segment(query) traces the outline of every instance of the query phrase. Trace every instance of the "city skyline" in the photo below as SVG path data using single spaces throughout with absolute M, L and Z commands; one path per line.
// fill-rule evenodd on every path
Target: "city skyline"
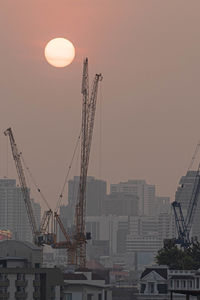
M 104 79 L 99 93 L 94 135 L 89 170 L 89 175 L 105 180 L 110 183 L 116 183 L 130 179 L 145 179 L 151 184 L 156 183 L 159 194 L 169 196 L 173 200 L 180 177 L 185 173 L 195 147 L 199 139 L 198 125 L 199 97 L 199 51 L 200 45 L 198 28 L 200 24 L 199 15 L 200 2 L 196 1 L 190 3 L 179 0 L 163 2 L 158 0 L 146 1 L 136 1 L 128 0 L 122 3 L 117 3 L 113 0 L 107 1 L 87 1 L 83 4 L 80 0 L 75 2 L 60 0 L 60 6 L 54 1 L 29 1 L 21 0 L 16 2 L 8 1 L 1 2 L 1 29 L 2 45 L 0 50 L 1 64 L 1 73 L 0 78 L 1 90 L 0 149 L 0 177 L 6 176 L 16 178 L 13 161 L 10 157 L 7 169 L 7 142 L 2 132 L 12 125 L 18 144 L 41 189 L 53 208 L 59 196 L 79 132 L 81 120 L 81 97 L 80 90 L 81 84 L 82 62 L 84 57 L 89 57 L 90 84 L 96 72 L 102 72 Z M 71 39 L 76 49 L 76 56 L 74 61 L 69 67 L 59 70 L 48 65 L 44 57 L 44 46 L 52 37 L 61 36 Z M 74 167 L 70 176 L 79 175 L 79 168 Z

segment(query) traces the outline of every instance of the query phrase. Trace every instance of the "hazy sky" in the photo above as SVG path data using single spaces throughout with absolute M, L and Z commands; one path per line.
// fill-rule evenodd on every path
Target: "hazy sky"
M 83 58 L 88 56 L 91 82 L 95 73 L 102 72 L 104 77 L 98 99 L 97 116 L 89 170 L 89 174 L 108 181 L 108 184 L 131 179 L 146 179 L 148 183 L 156 184 L 157 195 L 174 195 L 180 176 L 186 172 L 195 147 L 200 137 L 200 0 L 194 0 L 125 0 L 121 1 L 109 0 L 0 0 L 0 94 L 1 98 L 0 121 L 1 136 L 0 141 L 0 176 L 16 177 L 11 155 L 8 160 L 8 173 L 6 164 L 7 143 L 2 131 L 12 125 L 17 143 L 38 183 L 51 204 L 55 203 L 61 190 L 80 127 L 81 119 L 81 96 L 80 92 Z M 72 41 L 76 49 L 75 61 L 68 67 L 61 69 L 50 66 L 45 60 L 43 52 L 46 42 L 55 37 L 64 37 Z M 73 166 L 70 178 L 80 173 L 77 163 Z

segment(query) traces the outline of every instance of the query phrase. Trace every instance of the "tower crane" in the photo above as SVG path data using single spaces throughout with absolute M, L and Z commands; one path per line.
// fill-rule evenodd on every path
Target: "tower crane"
M 53 213 L 51 209 L 47 210 L 49 211 L 45 211 L 39 228 L 37 228 L 35 217 L 32 206 L 29 189 L 26 183 L 26 180 L 22 164 L 21 154 L 18 150 L 17 145 L 14 138 L 13 133 L 11 128 L 8 128 L 4 133 L 5 135 L 9 137 L 12 153 L 16 168 L 22 193 L 23 198 L 25 205 L 28 217 L 32 232 L 33 236 L 33 240 L 36 245 L 41 246 L 45 244 L 51 245 L 54 241 L 55 238 L 53 233 L 51 233 L 47 232 L 48 227 L 50 220 L 53 216 Z
M 193 188 L 191 196 L 188 207 L 186 216 L 184 217 L 182 210 L 181 203 L 175 200 L 172 204 L 173 209 L 175 217 L 175 222 L 178 236 L 175 242 L 181 245 L 181 247 L 186 248 L 190 246 L 191 242 L 190 234 L 195 214 L 198 201 L 200 194 L 200 164 L 199 164 L 195 177 Z
M 75 209 L 75 229 L 72 235 L 68 235 L 60 219 L 59 215 L 55 212 L 55 218 L 61 229 L 64 235 L 66 240 L 62 242 L 55 243 L 54 248 L 67 248 L 68 260 L 68 265 L 75 265 L 81 267 L 86 267 L 86 242 L 90 237 L 90 233 L 85 233 L 85 221 L 86 199 L 86 190 L 87 176 L 89 161 L 92 140 L 96 107 L 98 87 L 99 81 L 103 80 L 101 74 L 96 74 L 93 81 L 91 96 L 89 98 L 89 89 L 88 66 L 88 59 L 86 58 L 83 64 L 82 89 L 81 91 L 82 95 L 82 112 L 81 147 L 81 159 L 80 174 L 77 201 Z

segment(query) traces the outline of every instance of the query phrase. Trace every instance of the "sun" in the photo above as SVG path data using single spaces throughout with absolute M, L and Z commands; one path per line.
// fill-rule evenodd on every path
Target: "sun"
M 75 49 L 72 43 L 68 40 L 64 38 L 55 38 L 51 40 L 47 43 L 47 44 L 44 51 L 45 57 L 48 63 L 55 67 L 62 68 L 60 67 L 64 67 L 70 64 L 73 60 L 75 56 Z

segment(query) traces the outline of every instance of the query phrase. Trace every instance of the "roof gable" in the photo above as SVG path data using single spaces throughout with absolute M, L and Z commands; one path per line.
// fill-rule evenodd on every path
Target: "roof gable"
M 161 281 L 166 280 L 166 277 L 164 276 L 160 276 L 162 275 L 158 273 L 157 270 L 152 270 L 149 272 L 141 278 L 142 280 L 149 281 Z

